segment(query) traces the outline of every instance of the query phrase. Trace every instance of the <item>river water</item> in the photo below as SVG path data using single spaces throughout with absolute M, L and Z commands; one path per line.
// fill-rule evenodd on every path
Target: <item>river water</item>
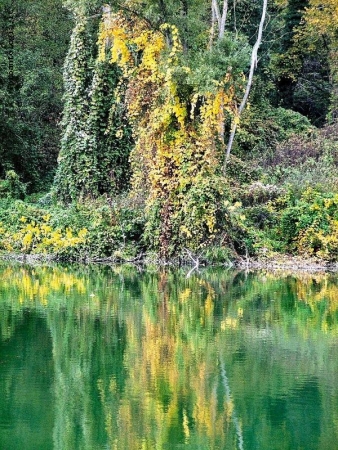
M 27 266 L 1 263 L 0 268 L 0 450 L 97 450 L 101 449 L 142 450 L 182 449 L 277 450 L 336 450 L 338 446 L 338 275 L 321 273 L 314 274 L 264 271 L 246 273 L 219 269 L 210 269 L 187 276 L 187 270 L 165 271 L 141 271 L 131 267 L 87 266 Z

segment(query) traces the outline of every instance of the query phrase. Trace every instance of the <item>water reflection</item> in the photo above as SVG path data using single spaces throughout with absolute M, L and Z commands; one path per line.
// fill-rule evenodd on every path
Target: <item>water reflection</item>
M 329 274 L 247 273 L 213 270 L 187 277 L 184 271 L 141 273 L 132 268 L 90 267 L 37 267 L 2 265 L 0 269 L 0 394 L 0 448 L 51 449 L 197 449 L 334 449 L 338 430 L 338 389 L 335 382 L 338 366 L 338 279 Z

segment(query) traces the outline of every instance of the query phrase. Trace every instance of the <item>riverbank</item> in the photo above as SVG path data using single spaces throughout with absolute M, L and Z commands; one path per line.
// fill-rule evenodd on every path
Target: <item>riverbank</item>
M 210 265 L 260 268 L 271 267 L 312 267 L 316 270 L 335 270 L 338 259 L 338 193 L 331 193 L 304 187 L 300 193 L 291 188 L 287 191 L 278 191 L 277 197 L 263 196 L 272 189 L 267 185 L 253 183 L 239 187 L 232 187 L 230 200 L 226 200 L 227 192 L 219 199 L 217 209 L 210 213 L 210 221 L 198 228 L 194 222 L 180 217 L 180 224 L 168 223 L 165 235 L 158 210 L 151 219 L 141 198 L 137 200 L 128 196 L 117 197 L 114 201 L 106 197 L 94 200 L 86 199 L 66 205 L 59 203 L 49 195 L 24 201 L 7 198 L 0 201 L 0 253 L 19 255 L 13 259 L 34 259 L 116 264 L 127 263 L 140 265 L 201 267 Z
M 223 267 L 227 269 L 252 270 L 281 270 L 315 272 L 338 272 L 338 262 L 330 262 L 317 258 L 308 258 L 291 255 L 276 255 L 272 257 L 256 258 L 249 257 L 245 259 L 239 258 L 222 263 L 213 261 L 206 261 L 205 259 L 197 257 L 189 253 L 189 257 L 186 255 L 168 260 L 164 261 L 152 254 L 141 254 L 134 258 L 129 259 L 125 258 L 109 257 L 96 258 L 86 257 L 69 259 L 59 258 L 57 255 L 47 254 L 4 253 L 0 255 L 0 260 L 16 262 L 30 265 L 48 263 L 68 263 L 122 265 L 129 264 L 137 266 L 141 268 L 156 267 L 160 269 L 166 267 L 187 267 L 191 271 L 209 267 Z
M 277 255 L 279 256 L 256 259 L 251 257 L 247 260 L 243 260 L 236 261 L 236 267 L 243 269 L 265 269 L 272 270 L 281 269 L 314 272 L 323 271 L 338 272 L 338 262 L 330 262 L 316 258 L 303 258 L 299 256 L 287 255 Z

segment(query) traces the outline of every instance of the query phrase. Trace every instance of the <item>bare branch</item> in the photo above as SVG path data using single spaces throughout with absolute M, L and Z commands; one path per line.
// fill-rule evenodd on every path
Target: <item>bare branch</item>
M 227 16 L 228 8 L 228 0 L 223 0 L 223 4 L 222 15 L 221 15 L 218 3 L 218 0 L 212 0 L 212 5 L 213 21 L 214 19 L 214 15 L 217 20 L 218 24 L 218 35 L 219 39 L 220 39 L 224 37 L 225 29 L 225 25 Z

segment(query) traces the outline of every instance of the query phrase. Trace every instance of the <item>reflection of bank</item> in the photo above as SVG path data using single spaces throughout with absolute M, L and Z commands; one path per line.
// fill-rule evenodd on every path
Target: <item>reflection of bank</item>
M 22 315 L 8 335 L 10 341 L 14 340 L 26 311 L 42 316 L 44 335 L 39 331 L 39 339 L 27 340 L 31 361 L 26 358 L 25 365 L 35 365 L 33 352 L 39 352 L 48 333 L 48 358 L 54 369 L 53 395 L 47 394 L 55 450 L 107 448 L 111 449 L 168 448 L 219 448 L 232 450 L 256 448 L 280 450 L 297 447 L 306 441 L 308 448 L 333 448 L 332 425 L 337 419 L 338 389 L 334 382 L 338 362 L 336 346 L 338 317 L 334 316 L 333 295 L 338 283 L 327 277 L 279 277 L 274 274 L 246 274 L 215 271 L 186 278 L 183 271 L 155 274 L 132 273 L 120 268 L 118 275 L 99 269 L 85 275 L 60 274 L 60 280 L 56 281 L 56 271 L 12 272 L 13 284 L 0 282 L 4 314 L 3 324 L 11 323 L 8 313 L 15 308 Z M 47 302 L 41 302 L 39 294 L 48 288 Z M 16 387 L 17 377 L 12 370 L 11 384 Z M 330 322 L 326 328 L 322 326 L 329 316 Z M 20 272 L 25 283 L 19 284 Z

